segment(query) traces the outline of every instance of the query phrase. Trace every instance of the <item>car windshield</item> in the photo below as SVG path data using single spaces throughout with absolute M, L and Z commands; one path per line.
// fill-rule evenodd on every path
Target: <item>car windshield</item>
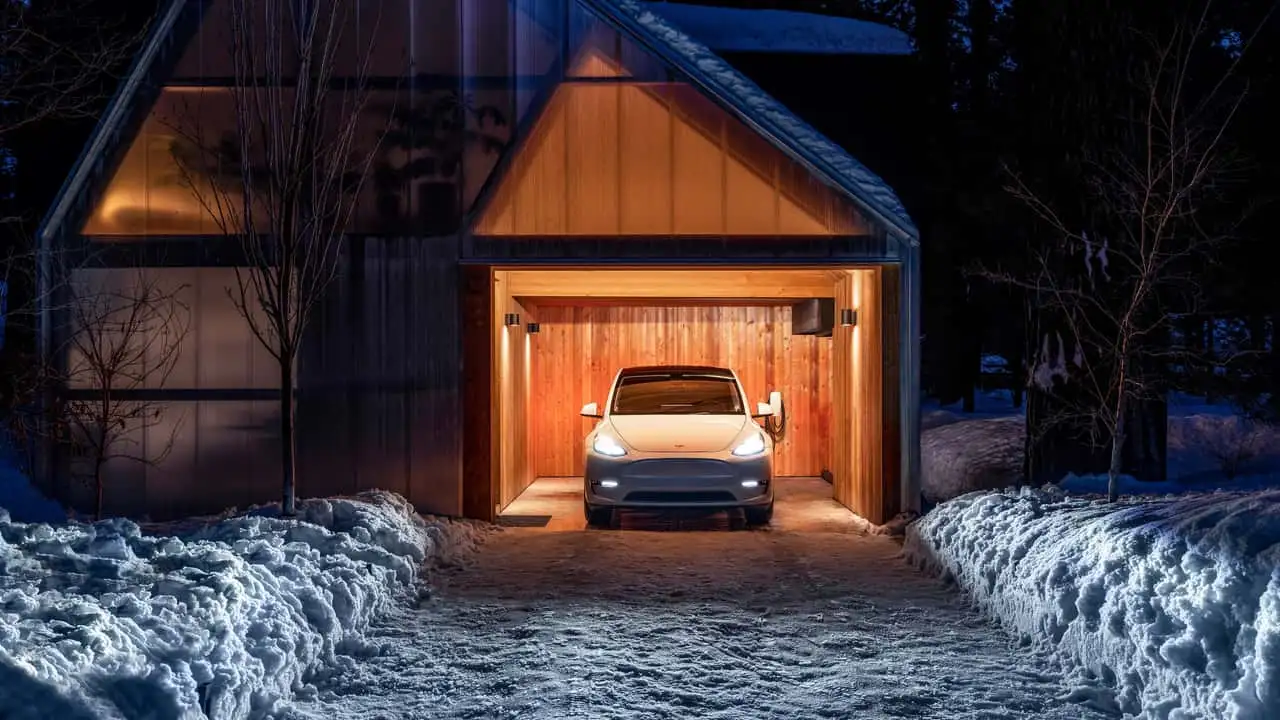
M 612 411 L 616 415 L 699 414 L 717 414 L 734 415 L 743 413 L 741 398 L 735 381 L 731 378 L 712 376 L 680 375 L 636 375 L 622 378 L 615 394 Z

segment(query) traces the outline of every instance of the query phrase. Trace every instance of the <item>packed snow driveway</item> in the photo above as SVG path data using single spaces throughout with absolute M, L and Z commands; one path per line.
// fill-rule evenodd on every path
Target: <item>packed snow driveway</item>
M 319 683 L 317 695 L 282 712 L 285 718 L 730 718 L 753 717 L 802 718 L 1093 718 L 1092 710 L 1060 700 L 1068 691 L 1063 682 L 943 585 L 914 571 L 901 558 L 899 545 L 888 538 L 847 533 L 772 531 L 642 532 L 509 529 L 493 535 L 465 567 L 435 576 L 432 597 L 387 618 L 373 629 L 367 654 L 349 671 Z

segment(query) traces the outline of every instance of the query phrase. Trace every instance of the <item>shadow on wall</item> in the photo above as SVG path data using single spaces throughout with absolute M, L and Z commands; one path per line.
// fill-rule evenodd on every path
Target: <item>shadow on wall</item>
M 279 412 L 275 401 L 181 403 L 165 412 L 163 426 L 158 425 L 147 430 L 151 443 L 172 441 L 172 448 L 159 463 L 147 464 L 127 459 L 109 461 L 104 488 L 104 515 L 161 521 L 278 500 L 280 446 L 277 429 Z M 78 512 L 92 513 L 95 492 L 91 479 L 71 475 L 69 462 L 64 462 L 56 496 Z

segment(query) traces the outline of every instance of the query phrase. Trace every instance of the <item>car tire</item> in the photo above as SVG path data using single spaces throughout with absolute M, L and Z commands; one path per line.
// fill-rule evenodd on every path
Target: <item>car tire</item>
M 611 508 L 606 507 L 602 508 L 592 506 L 584 501 L 584 515 L 588 526 L 593 527 L 602 528 L 611 526 L 613 513 Z
M 774 503 L 770 502 L 768 505 L 762 508 L 745 508 L 744 513 L 745 519 L 748 526 L 761 526 L 770 524 L 773 515 Z

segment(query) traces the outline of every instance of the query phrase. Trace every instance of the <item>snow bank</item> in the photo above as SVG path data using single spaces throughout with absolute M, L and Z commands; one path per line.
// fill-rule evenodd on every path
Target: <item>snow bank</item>
M 66 509 L 56 502 L 44 496 L 19 469 L 16 459 L 16 453 L 6 438 L 0 437 L 0 508 L 8 512 L 11 518 L 24 522 L 64 522 L 68 515 Z
M 881 24 L 849 18 L 775 9 L 747 9 L 663 2 L 653 2 L 646 6 L 700 41 L 710 49 L 721 52 L 778 52 L 795 53 L 907 55 L 914 51 L 909 37 L 901 31 Z
M 923 432 L 921 438 L 921 469 L 922 491 L 928 502 L 937 503 L 975 490 L 1000 488 L 1013 484 L 1021 473 L 1025 433 L 1025 418 L 1018 416 L 1010 416 L 962 421 L 931 428 Z
M 309 694 L 312 680 L 345 669 L 353 660 L 341 650 L 359 647 L 370 620 L 412 589 L 424 560 L 455 555 L 459 547 L 474 543 L 478 532 L 471 525 L 419 517 L 403 498 L 381 491 L 344 499 L 302 501 L 297 520 L 282 519 L 265 508 L 199 526 L 181 535 L 151 535 L 126 519 L 58 526 L 14 523 L 0 511 L 0 692 L 0 718 L 88 717 L 231 718 L 261 717 L 289 696 Z
M 1111 504 L 1050 491 L 1025 490 L 1020 493 L 976 493 L 945 503 L 908 528 L 905 551 L 915 564 L 954 580 L 980 605 L 1027 642 L 1056 656 L 1081 684 L 1075 699 L 1143 718 L 1225 718 L 1255 720 L 1280 717 L 1280 492 L 1247 494 L 1215 493 Z

